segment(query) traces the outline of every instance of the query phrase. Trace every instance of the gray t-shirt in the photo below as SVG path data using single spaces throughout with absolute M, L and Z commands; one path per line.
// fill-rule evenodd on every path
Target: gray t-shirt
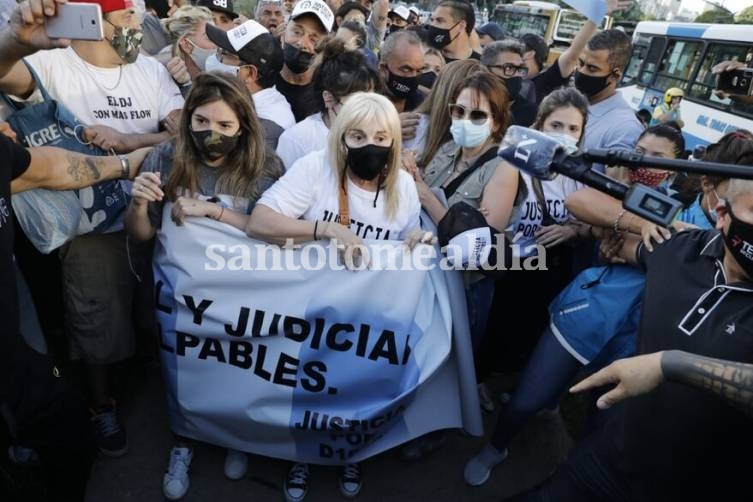
M 166 141 L 156 146 L 148 155 L 142 164 L 140 172 L 159 172 L 162 186 L 164 187 L 171 173 L 174 163 L 175 145 L 174 141 Z M 273 167 L 272 172 L 277 173 L 272 177 L 264 176 L 258 182 L 257 198 L 238 200 L 234 205 L 233 209 L 250 215 L 260 195 L 269 188 L 283 173 L 284 169 L 280 160 L 274 152 L 267 150 L 267 163 Z M 198 167 L 198 193 L 209 198 L 217 195 L 216 188 L 219 177 L 219 168 L 204 165 Z M 161 229 L 162 214 L 165 198 L 162 202 L 149 203 L 148 212 L 150 222 L 154 228 Z

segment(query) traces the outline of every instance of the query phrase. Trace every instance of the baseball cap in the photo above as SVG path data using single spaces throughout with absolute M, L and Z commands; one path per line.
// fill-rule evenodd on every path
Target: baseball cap
M 503 28 L 498 24 L 494 22 L 489 22 L 478 28 L 476 28 L 476 32 L 480 35 L 486 35 L 490 37 L 495 41 L 501 40 L 505 38 L 505 32 Z
M 298 17 L 305 14 L 314 14 L 319 20 L 327 32 L 331 32 L 334 21 L 334 14 L 326 3 L 320 0 L 299 0 L 296 4 L 291 14 L 290 18 L 294 20 Z
M 197 0 L 196 5 L 200 7 L 205 7 L 212 11 L 217 11 L 222 12 L 228 15 L 234 19 L 238 17 L 238 14 L 234 12 L 232 0 Z
M 134 7 L 133 1 L 129 0 L 76 0 L 79 2 L 84 3 L 99 4 L 101 8 L 101 11 L 103 14 L 119 10 L 130 9 Z
M 400 5 L 390 10 L 390 14 L 394 14 L 398 16 L 404 20 L 407 21 L 410 15 L 410 11 L 407 7 L 403 5 Z
M 411 6 L 410 8 L 409 6 L 409 11 L 415 14 L 420 17 L 421 16 L 421 12 L 417 7 L 413 6 Z
M 244 63 L 278 72 L 283 68 L 283 53 L 280 45 L 269 31 L 256 21 L 249 20 L 237 27 L 227 32 L 211 24 L 206 24 L 206 33 L 208 38 L 219 47 L 238 56 Z
M 540 68 L 543 68 L 549 53 L 549 47 L 545 41 L 541 36 L 529 33 L 521 36 L 520 40 L 525 44 L 527 51 L 534 51 L 534 58 Z

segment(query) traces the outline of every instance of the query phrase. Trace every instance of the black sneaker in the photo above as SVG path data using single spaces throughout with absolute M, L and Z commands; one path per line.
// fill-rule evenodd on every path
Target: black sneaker
M 287 502 L 301 502 L 305 497 L 308 491 L 309 475 L 308 465 L 303 463 L 296 463 L 290 470 L 285 482 L 284 489 L 285 498 Z
M 90 411 L 92 415 L 90 420 L 94 427 L 95 438 L 100 452 L 111 457 L 121 457 L 128 451 L 128 445 L 126 433 L 120 421 L 116 411 L 116 404 L 114 400 L 111 400 L 106 404 Z
M 343 466 L 343 469 L 339 478 L 339 485 L 342 495 L 347 498 L 355 498 L 359 493 L 362 486 L 362 479 L 359 464 L 354 463 Z

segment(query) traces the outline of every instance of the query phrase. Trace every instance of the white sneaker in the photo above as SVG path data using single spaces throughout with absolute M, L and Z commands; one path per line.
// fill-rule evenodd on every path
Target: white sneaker
M 302 502 L 307 494 L 309 481 L 309 472 L 308 465 L 303 463 L 297 463 L 292 466 L 289 472 L 284 485 L 284 493 L 286 502 Z
M 246 453 L 244 452 L 233 450 L 227 450 L 224 465 L 224 473 L 227 478 L 231 480 L 238 480 L 242 478 L 246 475 L 248 467 L 248 458 Z
M 168 469 L 163 478 L 163 494 L 169 500 L 179 500 L 185 496 L 189 487 L 189 478 L 188 473 L 193 455 L 192 449 L 185 447 L 174 447 L 171 452 Z
M 486 444 L 479 453 L 468 461 L 464 470 L 464 478 L 467 483 L 472 486 L 481 486 L 489 479 L 492 469 L 507 458 L 508 453 L 507 449 L 500 451 L 490 444 Z

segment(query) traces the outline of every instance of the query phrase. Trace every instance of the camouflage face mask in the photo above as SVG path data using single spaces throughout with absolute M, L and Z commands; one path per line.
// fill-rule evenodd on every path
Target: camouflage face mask
M 205 158 L 211 161 L 219 159 L 232 152 L 238 141 L 239 133 L 232 136 L 222 134 L 212 130 L 205 130 L 203 131 L 191 131 L 194 143 Z
M 108 41 L 120 58 L 127 64 L 135 62 L 138 57 L 143 38 L 143 34 L 140 30 L 128 27 L 117 26 L 108 21 L 106 21 L 114 27 L 114 32 L 112 38 Z

